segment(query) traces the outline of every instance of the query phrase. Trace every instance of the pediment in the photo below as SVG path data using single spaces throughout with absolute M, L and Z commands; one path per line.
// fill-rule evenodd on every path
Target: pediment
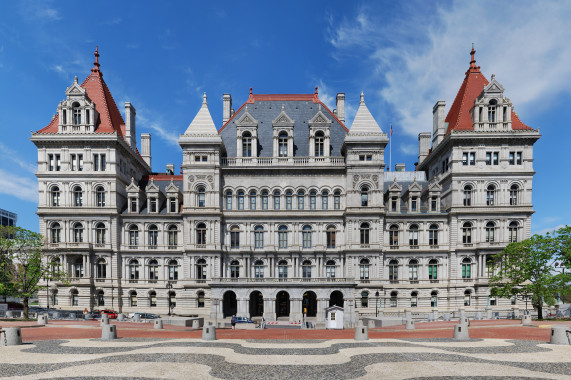
M 79 84 L 76 76 L 75 79 L 71 86 L 68 87 L 65 92 L 66 96 L 71 96 L 76 95 L 74 96 L 80 95 L 85 96 L 86 92 L 86 90 L 82 88 Z
M 411 185 L 409 185 L 408 190 L 410 192 L 421 192 L 422 190 L 422 186 L 416 182 L 416 177 Z
M 140 190 L 140 188 L 135 184 L 133 176 L 131 179 L 131 183 L 126 187 L 126 191 L 129 193 L 137 192 L 137 194 Z
M 428 186 L 429 193 L 430 192 L 440 192 L 442 191 L 442 187 L 438 182 L 434 181 Z
M 173 180 L 171 178 L 171 181 L 169 185 L 165 188 L 165 191 L 168 193 L 179 193 L 180 191 L 179 187 L 175 185 Z
M 391 192 L 402 192 L 402 186 L 400 186 L 397 182 L 396 177 L 395 177 L 392 184 L 388 187 L 388 191 Z
M 485 86 L 483 90 L 484 94 L 490 94 L 488 93 L 499 94 L 503 94 L 504 90 L 504 87 L 495 79 L 495 75 L 493 73 L 492 76 L 491 81 L 487 84 L 489 85 Z
M 319 109 L 312 119 L 310 119 L 308 123 L 310 127 L 313 126 L 327 126 L 331 125 L 331 120 L 328 119 L 326 115 L 322 112 L 321 105 L 319 105 Z
M 150 183 L 146 186 L 145 191 L 147 192 L 156 193 L 154 192 L 159 192 L 160 190 L 158 186 L 154 184 L 154 180 L 152 177 Z
M 274 126 L 283 127 L 293 127 L 294 125 L 294 120 L 293 120 L 286 114 L 284 105 L 282 105 L 282 110 L 280 114 L 272 121 L 272 125 Z
M 246 105 L 244 114 L 240 117 L 236 123 L 236 126 L 241 127 L 241 126 L 248 127 L 256 127 L 258 126 L 258 122 L 248 111 L 248 106 Z

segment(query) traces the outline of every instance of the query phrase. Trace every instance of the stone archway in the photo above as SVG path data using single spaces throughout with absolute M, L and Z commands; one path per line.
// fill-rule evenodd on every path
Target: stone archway
M 264 302 L 262 293 L 259 291 L 254 291 L 250 294 L 249 307 L 250 317 L 258 317 L 263 316 L 264 310 Z
M 303 294 L 302 303 L 302 313 L 307 317 L 316 317 L 317 313 L 317 298 L 316 294 L 312 291 L 308 291 Z
M 223 300 L 223 316 L 224 318 L 236 315 L 237 311 L 237 301 L 236 294 L 232 291 L 228 291 L 224 293 Z
M 335 305 L 340 307 L 344 307 L 344 300 L 343 295 L 341 291 L 335 290 L 337 291 L 333 291 L 330 296 L 329 305 L 330 307 Z
M 277 294 L 276 299 L 276 316 L 277 318 L 282 317 L 289 317 L 290 313 L 290 298 L 289 294 L 285 291 L 281 291 Z

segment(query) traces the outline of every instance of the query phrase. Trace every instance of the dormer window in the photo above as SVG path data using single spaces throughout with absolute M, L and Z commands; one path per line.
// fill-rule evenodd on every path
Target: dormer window
M 398 197 L 391 197 L 391 211 L 393 212 L 397 212 L 398 202 Z
M 177 211 L 177 198 L 175 197 L 170 197 L 169 200 L 169 212 L 172 213 L 176 213 Z
M 129 202 L 130 212 L 133 213 L 137 213 L 138 211 L 138 202 L 136 197 L 131 197 L 129 198 Z
M 287 133 L 283 132 L 281 132 L 278 137 L 279 157 L 287 157 L 288 155 L 288 137 Z
M 242 156 L 245 157 L 251 157 L 252 155 L 252 137 L 250 132 L 245 132 L 242 136 Z
M 79 125 L 82 123 L 81 112 L 80 104 L 76 102 L 74 102 L 72 106 L 73 118 L 73 125 Z
M 315 134 L 315 144 L 314 142 L 315 148 L 315 157 L 320 157 L 324 156 L 325 137 L 323 132 L 321 131 L 320 131 Z
M 488 109 L 488 122 L 491 123 L 495 123 L 496 121 L 496 111 L 497 101 L 494 99 L 493 99 L 489 102 Z
M 151 213 L 156 213 L 158 210 L 157 202 L 157 198 L 156 197 L 152 197 L 150 198 L 149 199 L 149 208 Z
M 418 210 L 418 198 L 416 197 L 412 197 L 411 200 L 411 212 L 417 212 Z

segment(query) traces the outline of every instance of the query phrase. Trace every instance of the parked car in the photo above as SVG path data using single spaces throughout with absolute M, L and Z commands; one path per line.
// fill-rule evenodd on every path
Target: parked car
M 160 316 L 155 314 L 150 313 L 134 312 L 136 313 L 131 313 L 129 314 L 129 318 L 132 319 L 136 316 L 134 315 L 139 315 L 140 319 L 155 319 L 160 318 Z
M 100 311 L 100 315 L 107 314 L 110 320 L 111 319 L 116 319 L 118 317 L 118 313 L 112 310 L 106 309 Z
M 254 321 L 246 317 L 241 317 L 235 316 L 233 317 L 232 318 L 231 323 L 255 323 Z

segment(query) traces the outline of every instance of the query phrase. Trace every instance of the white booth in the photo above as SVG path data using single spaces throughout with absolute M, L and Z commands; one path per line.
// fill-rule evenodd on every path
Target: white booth
M 326 329 L 344 329 L 344 308 L 334 305 L 325 309 L 326 313 Z

